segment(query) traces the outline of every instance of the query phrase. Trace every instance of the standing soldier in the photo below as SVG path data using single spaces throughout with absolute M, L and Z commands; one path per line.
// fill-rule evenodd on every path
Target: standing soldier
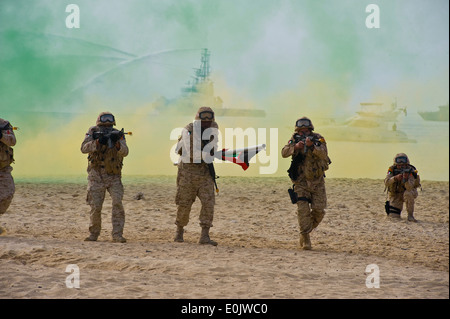
M 128 155 L 128 149 L 123 132 L 113 128 L 116 124 L 114 116 L 109 112 L 101 112 L 97 119 L 96 125 L 90 128 L 87 133 L 81 147 L 81 153 L 89 153 L 88 160 L 88 182 L 87 203 L 91 206 L 90 217 L 89 235 L 84 241 L 96 241 L 100 234 L 101 226 L 101 212 L 106 190 L 110 193 L 112 200 L 112 237 L 114 242 L 124 243 L 127 240 L 122 236 L 125 220 L 125 214 L 122 202 L 124 191 L 121 179 L 121 172 L 123 164 L 123 158 Z
M 9 122 L 5 120 L 0 118 L 0 215 L 3 215 L 9 207 L 12 201 L 15 191 L 15 187 L 13 178 L 10 172 L 14 169 L 9 165 L 14 162 L 13 154 L 13 150 L 12 146 L 16 145 L 16 139 L 13 130 L 13 128 Z M 0 234 L 4 233 L 4 229 L 0 227 Z
M 177 208 L 177 215 L 175 223 L 177 227 L 175 238 L 175 242 L 183 242 L 184 227 L 188 224 L 191 208 L 197 196 L 200 200 L 202 205 L 199 218 L 202 230 L 199 244 L 209 244 L 215 246 L 218 244 L 209 238 L 209 231 L 213 221 L 215 200 L 214 185 L 215 173 L 212 164 L 213 159 L 212 154 L 217 150 L 217 142 L 218 126 L 215 119 L 213 110 L 209 107 L 200 107 L 195 117 L 194 122 L 187 125 L 183 130 L 182 135 L 177 145 L 177 153 L 181 155 L 178 165 L 177 184 L 177 191 L 175 201 Z
M 388 190 L 389 199 L 386 203 L 386 212 L 389 217 L 393 217 L 400 218 L 400 215 L 403 208 L 403 203 L 405 203 L 409 221 L 417 222 L 413 215 L 415 200 L 418 196 L 417 188 L 420 187 L 420 177 L 415 167 L 411 165 L 408 156 L 404 153 L 399 153 L 395 155 L 393 165 L 389 167 L 386 177 L 384 181 L 385 185 Z
M 310 119 L 306 117 L 302 117 L 296 121 L 295 127 L 295 131 L 291 138 L 281 151 L 283 159 L 292 156 L 292 161 L 291 166 L 288 171 L 293 184 L 293 191 L 291 197 L 293 203 L 297 203 L 298 208 L 297 213 L 300 230 L 300 248 L 307 250 L 311 250 L 310 232 L 317 227 L 324 217 L 327 199 L 326 196 L 324 173 L 328 168 L 331 162 L 328 155 L 325 139 L 319 133 L 313 133 L 314 127 Z

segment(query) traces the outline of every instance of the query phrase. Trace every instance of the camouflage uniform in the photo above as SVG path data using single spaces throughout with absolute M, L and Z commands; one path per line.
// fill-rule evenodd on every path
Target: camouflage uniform
M 304 158 L 298 166 L 298 177 L 292 181 L 294 185 L 294 191 L 298 194 L 297 210 L 297 214 L 301 237 L 300 238 L 300 246 L 304 249 L 311 249 L 311 245 L 309 237 L 309 233 L 319 225 L 325 214 L 325 210 L 327 203 L 326 191 L 325 187 L 324 172 L 328 169 L 330 161 L 328 155 L 325 139 L 319 134 L 311 131 L 309 137 L 315 141 L 313 146 L 298 150 L 294 149 L 295 144 L 294 139 L 294 135 L 299 133 L 296 126 L 296 131 L 291 138 L 281 151 L 283 159 L 290 156 L 295 157 L 301 152 L 306 151 Z M 313 129 L 312 122 L 310 127 Z
M 403 210 L 403 203 L 405 203 L 409 221 L 417 221 L 414 217 L 414 208 L 415 200 L 418 196 L 417 188 L 420 187 L 420 178 L 415 167 L 410 164 L 406 154 L 400 153 L 394 157 L 394 164 L 390 166 L 384 181 L 385 186 L 388 190 L 389 201 L 387 204 L 387 213 L 389 217 L 395 217 L 399 218 L 402 210 Z M 396 159 L 399 157 L 405 157 L 408 161 L 402 166 L 414 173 L 409 174 L 407 178 L 403 178 L 399 181 L 394 177 L 401 174 L 397 166 Z
M 215 203 L 214 182 L 209 170 L 208 165 L 204 160 L 210 153 L 204 153 L 205 141 L 202 146 L 201 139 L 202 131 L 200 131 L 200 122 L 199 113 L 204 111 L 213 113 L 212 109 L 208 107 L 203 107 L 198 110 L 195 122 L 189 124 L 185 127 L 177 145 L 177 151 L 181 156 L 178 164 L 177 185 L 177 191 L 175 201 L 177 208 L 177 215 L 175 223 L 177 226 L 175 241 L 179 242 L 183 242 L 183 228 L 189 223 L 189 217 L 192 205 L 198 196 L 202 204 L 199 218 L 202 229 L 202 235 L 200 239 L 200 244 L 206 244 L 217 245 L 217 243 L 209 238 L 209 229 L 213 226 L 214 208 Z M 217 141 L 212 135 L 206 143 L 212 152 L 216 151 L 217 147 Z M 213 117 L 210 121 L 211 132 L 217 136 L 218 126 Z M 194 138 L 199 139 L 194 142 Z M 199 128 L 196 131 L 195 127 Z
M 128 147 L 124 136 L 111 148 L 106 145 L 99 144 L 98 140 L 94 140 L 94 132 L 105 130 L 105 126 L 97 120 L 97 125 L 90 128 L 86 135 L 81 147 L 82 153 L 89 153 L 88 159 L 89 163 L 87 168 L 88 176 L 87 203 L 91 206 L 89 231 L 91 235 L 85 240 L 92 241 L 97 240 L 101 230 L 101 211 L 107 189 L 112 199 L 112 236 L 114 241 L 121 242 L 127 241 L 123 237 L 123 232 L 125 220 L 125 213 L 122 201 L 124 193 L 124 189 L 121 179 L 121 172 L 123 164 L 123 158 L 128 155 Z M 118 131 L 111 126 L 106 129 Z M 99 115 L 111 113 L 105 112 Z
M 13 129 L 9 122 L 5 120 L 0 118 L 0 128 L 3 128 L 0 135 L 0 215 L 4 214 L 9 207 L 12 201 L 15 191 L 15 186 L 13 178 L 10 172 L 14 169 L 9 165 L 14 162 L 12 145 L 13 147 L 16 143 L 16 139 L 14 134 Z M 0 234 L 2 231 L 0 228 Z

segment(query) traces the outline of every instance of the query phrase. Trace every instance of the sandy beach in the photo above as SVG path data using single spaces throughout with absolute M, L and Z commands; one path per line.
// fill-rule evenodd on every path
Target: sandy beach
M 16 181 L 16 194 L 8 211 L 0 219 L 0 225 L 7 230 L 0 238 L 0 298 L 49 298 L 134 298 L 191 299 L 266 298 L 270 299 L 349 298 L 363 299 L 380 298 L 449 298 L 449 182 L 424 181 L 416 205 L 416 223 L 387 218 L 384 209 L 385 194 L 383 180 L 365 179 L 327 179 L 328 209 L 323 222 L 311 235 L 313 251 L 299 250 L 299 233 L 296 215 L 296 206 L 291 204 L 287 192 L 291 182 L 285 177 L 221 177 L 218 181 L 220 190 L 211 237 L 219 243 L 218 247 L 199 245 L 200 228 L 198 223 L 199 201 L 194 204 L 184 243 L 174 243 L 176 208 L 174 198 L 176 189 L 174 176 L 124 178 L 126 220 L 124 234 L 128 243 L 120 244 L 111 242 L 111 199 L 107 193 L 102 215 L 102 232 L 97 242 L 83 242 L 88 233 L 89 206 L 85 203 L 87 182 L 22 180 Z M 67 288 L 66 282 L 68 264 L 79 267 L 80 288 Z M 368 288 L 366 266 L 375 264 L 379 268 L 380 288 Z M 138 200 L 134 197 L 141 192 L 145 198 Z

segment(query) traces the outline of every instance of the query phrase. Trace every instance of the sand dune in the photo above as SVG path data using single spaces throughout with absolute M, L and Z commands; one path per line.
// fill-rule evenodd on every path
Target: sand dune
M 185 243 L 174 243 L 176 207 L 174 203 L 175 177 L 124 178 L 126 219 L 124 235 L 128 240 L 126 244 L 111 243 L 111 201 L 108 194 L 103 209 L 103 229 L 98 242 L 83 242 L 88 233 L 89 209 L 85 202 L 86 183 L 23 181 L 16 182 L 16 194 L 8 212 L 0 218 L 0 225 L 8 230 L 0 239 L 0 298 L 242 298 L 449 298 L 449 182 L 424 182 L 416 206 L 417 223 L 388 219 L 384 211 L 385 194 L 382 180 L 360 179 L 327 179 L 328 204 L 327 213 L 322 223 L 311 235 L 313 251 L 298 250 L 299 233 L 294 205 L 290 204 L 287 189 L 290 185 L 287 178 L 255 178 L 223 177 L 218 180 L 220 190 L 211 237 L 220 243 L 217 247 L 198 245 L 200 230 L 198 222 L 199 202 L 194 203 L 190 224 L 186 227 Z M 380 288 L 366 288 L 366 265 L 377 264 L 380 272 Z M 66 288 L 66 266 L 76 263 L 80 272 L 80 288 Z M 134 199 L 137 193 L 143 193 L 144 199 Z

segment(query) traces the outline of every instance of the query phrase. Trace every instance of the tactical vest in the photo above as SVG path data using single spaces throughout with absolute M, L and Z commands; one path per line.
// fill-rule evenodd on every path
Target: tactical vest
M 312 158 L 316 156 L 311 153 L 309 155 L 308 152 L 304 162 L 303 169 L 304 174 L 307 180 L 313 180 L 319 178 L 324 175 L 326 170 L 328 170 L 329 166 L 328 162 L 319 158 Z
M 394 180 L 394 182 L 388 187 L 388 191 L 392 193 L 403 193 L 405 190 L 404 183 L 401 181 Z M 415 170 L 416 174 L 414 180 L 414 188 L 417 188 L 421 186 L 419 178 L 417 176 L 417 172 L 416 168 L 412 165 L 410 164 L 406 164 L 411 168 Z M 390 172 L 393 176 L 397 175 L 397 170 L 396 165 L 393 165 L 389 167 L 388 172 Z
M 193 123 L 189 123 L 191 124 L 186 125 L 184 129 L 186 129 L 189 133 L 190 152 L 189 157 L 189 163 L 193 163 L 194 162 L 194 158 L 193 154 L 194 150 L 194 146 L 193 135 L 194 127 Z M 211 127 L 211 128 L 215 128 L 218 129 L 218 126 L 216 122 L 212 122 Z M 181 147 L 178 151 L 178 155 L 183 155 L 183 151 L 184 151 Z M 203 140 L 201 143 L 201 148 L 203 151 L 204 144 Z M 181 135 L 178 140 L 179 143 L 182 139 Z M 213 138 L 212 135 L 209 141 L 210 143 L 213 139 Z M 203 160 L 202 163 L 204 163 Z
M 92 169 L 99 169 L 104 168 L 107 174 L 112 175 L 117 175 L 121 174 L 121 170 L 123 166 L 123 156 L 119 155 L 117 150 L 115 147 L 109 148 L 105 145 L 101 145 L 100 149 L 89 154 L 88 159 L 89 162 L 88 171 Z
M 299 173 L 302 172 L 307 180 L 314 180 L 319 178 L 325 175 L 325 171 L 329 169 L 329 165 L 331 162 L 327 156 L 327 161 L 313 154 L 312 150 L 308 150 L 305 155 L 305 157 L 302 164 L 299 165 Z M 321 143 L 320 140 L 321 136 L 313 133 L 312 138 L 318 141 L 317 143 Z
M 13 148 L 7 145 L 2 142 L 0 142 L 0 169 L 2 169 L 8 166 L 12 163 L 14 162 L 13 153 Z

